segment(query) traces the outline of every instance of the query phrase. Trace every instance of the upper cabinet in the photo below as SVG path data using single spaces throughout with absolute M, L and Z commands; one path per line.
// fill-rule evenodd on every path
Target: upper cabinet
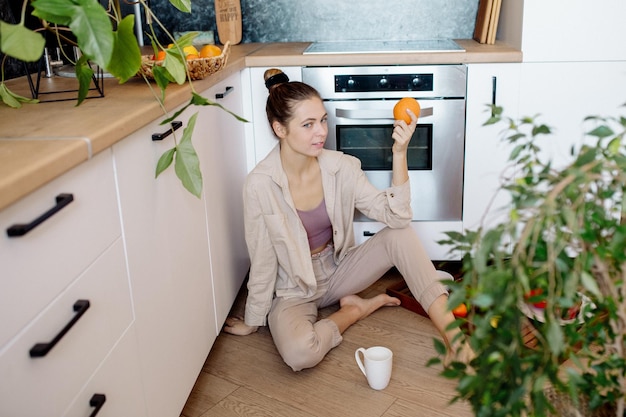
M 549 125 L 552 129 L 552 135 L 538 142 L 544 157 L 552 160 L 554 167 L 561 167 L 572 160 L 570 149 L 582 145 L 585 131 L 591 130 L 583 123 L 584 117 L 592 115 L 606 116 L 623 114 L 620 106 L 625 102 L 626 68 L 626 27 L 623 23 L 626 18 L 626 2 L 622 0 L 598 0 L 593 2 L 581 0 L 525 0 L 503 2 L 500 20 L 498 38 L 521 49 L 523 54 L 519 84 L 519 116 L 538 116 L 536 121 Z
M 594 1 L 582 0 L 517 0 L 515 1 L 503 1 L 498 29 L 498 39 L 522 50 L 524 62 L 594 61 L 626 60 L 626 2 L 622 0 L 598 0 Z

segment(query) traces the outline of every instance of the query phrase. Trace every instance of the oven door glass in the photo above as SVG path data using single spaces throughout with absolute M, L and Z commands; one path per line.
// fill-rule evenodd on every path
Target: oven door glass
M 362 125 L 342 125 L 336 127 L 337 149 L 347 154 L 353 155 L 361 160 L 362 168 L 366 171 L 392 170 L 392 153 L 391 149 L 394 141 L 392 137 L 393 125 L 383 124 L 364 124 Z M 416 128 L 408 147 L 407 160 L 409 170 L 432 170 L 432 124 L 419 124 Z

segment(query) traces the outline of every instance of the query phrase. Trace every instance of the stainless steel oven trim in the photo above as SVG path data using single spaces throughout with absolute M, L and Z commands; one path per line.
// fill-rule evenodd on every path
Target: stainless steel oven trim
M 374 93 L 369 93 L 369 98 L 380 99 L 388 99 L 405 97 L 426 98 L 464 98 L 466 94 L 466 66 L 461 64 L 451 64 L 447 65 L 376 66 L 352 67 L 303 67 L 302 72 L 302 78 L 304 82 L 315 87 L 325 100 L 336 100 L 363 99 L 367 94 L 360 92 L 335 92 L 335 75 L 375 75 L 398 74 L 432 74 L 434 79 L 433 91 L 378 91 Z
M 356 110 L 337 108 L 335 110 L 335 115 L 337 118 L 352 119 L 356 120 L 363 119 L 381 119 L 393 121 L 394 120 L 391 114 L 388 110 L 366 110 L 362 109 Z M 421 120 L 428 117 L 433 116 L 434 112 L 433 106 L 426 108 L 421 108 L 419 118 Z

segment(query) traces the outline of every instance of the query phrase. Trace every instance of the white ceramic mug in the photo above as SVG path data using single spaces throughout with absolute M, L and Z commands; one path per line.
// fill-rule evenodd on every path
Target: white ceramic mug
M 360 369 L 367 379 L 369 385 L 372 389 L 379 390 L 386 388 L 390 380 L 391 375 L 393 354 L 391 350 L 385 347 L 378 346 L 367 348 L 358 348 L 355 352 L 355 359 Z M 360 359 L 363 354 L 364 360 Z

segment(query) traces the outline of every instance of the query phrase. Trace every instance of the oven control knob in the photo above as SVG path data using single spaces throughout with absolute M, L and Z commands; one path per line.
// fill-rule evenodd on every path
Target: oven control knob
M 412 85 L 415 87 L 418 87 L 421 83 L 421 81 L 419 77 L 417 76 L 415 76 L 412 81 Z
M 385 78 L 381 78 L 379 81 L 379 87 L 384 88 L 388 87 L 389 85 L 389 81 Z
M 350 78 L 349 78 L 346 83 L 348 88 L 354 88 L 356 84 L 356 81 L 354 79 Z

